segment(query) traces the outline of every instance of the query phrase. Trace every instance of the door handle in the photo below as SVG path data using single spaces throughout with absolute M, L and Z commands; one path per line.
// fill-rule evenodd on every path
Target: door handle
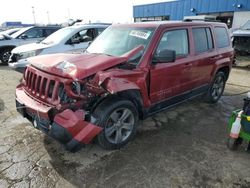
M 184 66 L 185 69 L 190 69 L 192 67 L 192 63 L 185 63 Z
M 184 63 L 185 67 L 191 67 L 193 65 L 190 63 L 185 63 L 185 65 Z

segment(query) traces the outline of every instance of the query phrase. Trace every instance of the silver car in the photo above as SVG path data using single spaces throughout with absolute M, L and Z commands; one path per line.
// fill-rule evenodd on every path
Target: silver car
M 10 36 L 7 36 L 1 39 L 0 42 L 0 64 L 7 64 L 8 61 L 11 53 L 11 50 L 18 46 L 22 45 L 39 41 L 43 39 L 51 34 L 61 28 L 58 26 L 31 26 L 33 27 L 28 27 L 21 29 L 15 33 Z

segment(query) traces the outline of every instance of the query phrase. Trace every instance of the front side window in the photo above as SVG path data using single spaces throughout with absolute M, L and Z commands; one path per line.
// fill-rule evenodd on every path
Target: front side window
M 83 30 L 82 30 L 78 32 L 71 37 L 70 41 L 77 41 L 77 43 L 88 42 L 92 41 L 94 38 L 94 31 L 95 33 L 94 29 L 85 29 Z
M 208 51 L 208 50 L 213 49 L 213 44 L 211 32 L 210 28 L 193 28 L 192 31 L 194 40 L 195 50 L 196 53 L 200 53 Z
M 69 27 L 65 27 L 67 28 L 63 28 L 58 30 L 50 35 L 41 42 L 41 43 L 46 44 L 55 44 L 59 43 L 66 38 L 73 32 L 74 32 L 74 29 Z
M 104 28 L 98 28 L 97 31 L 98 31 L 98 35 L 99 35 L 106 29 Z
M 222 27 L 215 27 L 214 31 L 215 31 L 216 40 L 216 44 L 218 48 L 222 48 L 227 47 L 230 45 L 229 40 L 228 34 L 226 28 Z
M 79 32 L 80 37 L 81 41 L 81 42 L 92 41 L 94 38 L 95 34 L 95 30 L 93 29 L 86 29 L 88 30 L 83 30 Z
M 38 28 L 33 28 L 35 29 L 31 29 L 25 32 L 24 35 L 28 36 L 26 37 L 29 38 L 39 38 L 43 37 L 43 30 Z
M 157 52 L 167 49 L 169 50 L 173 50 L 176 52 L 176 56 L 184 56 L 188 55 L 189 51 L 188 42 L 188 37 L 187 30 L 185 29 L 181 29 L 177 30 L 174 30 L 165 32 L 163 35 L 157 48 Z

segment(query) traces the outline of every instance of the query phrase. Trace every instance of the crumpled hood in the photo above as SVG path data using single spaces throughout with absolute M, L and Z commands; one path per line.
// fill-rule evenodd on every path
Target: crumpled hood
M 94 74 L 98 72 L 98 71 L 102 71 L 106 69 L 111 68 L 119 64 L 126 62 L 133 56 L 144 48 L 142 45 L 141 45 L 120 57 L 110 56 L 103 54 L 86 53 L 80 54 L 71 54 L 63 53 L 47 55 L 36 56 L 34 57 L 28 58 L 29 63 L 30 63 L 35 67 L 46 72 L 54 74 L 59 76 L 71 78 L 76 79 L 82 79 Z M 74 74 L 70 74 L 61 68 L 66 64 L 72 67 L 72 66 L 76 68 Z
M 28 52 L 42 49 L 50 47 L 52 45 L 48 45 L 40 43 L 30 43 L 32 44 L 28 44 L 17 47 L 12 50 L 12 53 L 19 54 L 24 52 Z
M 39 69 L 43 70 L 47 72 L 55 74 L 59 76 L 71 78 L 76 79 L 82 79 L 96 73 L 97 72 L 109 68 L 126 61 L 126 57 L 115 57 L 109 56 L 102 54 L 86 54 L 88 53 L 80 54 L 72 54 L 60 53 L 62 54 L 43 55 L 30 58 L 28 60 L 31 64 Z M 76 71 L 74 75 L 66 73 L 60 68 L 60 64 L 62 64 L 66 62 L 72 64 L 76 66 Z

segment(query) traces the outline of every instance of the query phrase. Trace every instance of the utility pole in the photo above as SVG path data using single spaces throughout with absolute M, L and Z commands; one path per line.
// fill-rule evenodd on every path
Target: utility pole
M 48 22 L 48 26 L 50 24 L 50 20 L 49 11 L 47 11 Z
M 34 25 L 36 25 L 36 21 L 35 14 L 34 6 L 32 6 L 32 12 L 34 21 Z
M 68 13 L 68 19 L 71 19 L 70 13 L 70 9 L 69 8 L 67 9 Z

